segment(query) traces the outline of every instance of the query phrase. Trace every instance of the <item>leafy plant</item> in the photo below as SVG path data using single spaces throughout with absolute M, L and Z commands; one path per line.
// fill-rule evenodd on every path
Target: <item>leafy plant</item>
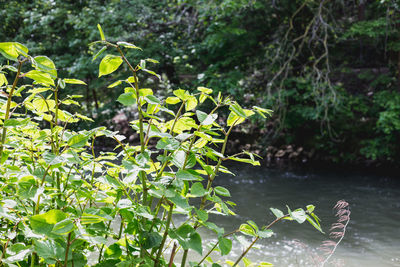
M 270 237 L 273 233 L 270 228 L 280 220 L 287 219 L 302 223 L 307 220 L 320 231 L 319 219 L 313 213 L 313 206 L 284 213 L 276 209 L 271 210 L 278 218 L 268 225 L 261 227 L 250 221 L 241 225 L 235 232 L 227 233 L 209 219 L 209 214 L 232 215 L 233 202 L 226 200 L 231 194 L 222 186 L 213 187 L 213 183 L 219 172 L 230 173 L 223 163 L 228 160 L 260 165 L 254 154 L 246 151 L 230 156 L 226 155 L 226 145 L 232 129 L 256 113 L 265 118 L 272 111 L 258 107 L 246 109 L 230 98 L 219 93 L 216 97 L 212 96 L 213 89 L 198 86 L 196 94 L 180 89 L 173 91 L 173 95 L 163 99 L 159 97 L 150 88 L 141 88 L 140 81 L 145 74 L 161 78 L 147 66 L 158 62 L 152 59 L 137 60 L 138 64 L 133 64 L 127 58 L 124 51 L 128 49 L 141 50 L 136 45 L 126 42 L 109 42 L 98 24 L 101 40 L 91 44 L 103 47 L 93 57 L 99 57 L 107 51 L 100 63 L 98 77 L 106 76 L 125 66 L 131 71 L 131 76 L 108 85 L 109 91 L 124 85 L 124 91 L 116 100 L 125 106 L 137 108 L 138 118 L 130 124 L 140 138 L 140 144 L 134 145 L 123 142 L 125 137 L 101 127 L 76 132 L 69 129 L 68 124 L 91 119 L 81 114 L 67 112 L 66 107 L 79 104 L 77 95 L 70 95 L 63 99 L 59 99 L 59 91 L 77 85 L 84 85 L 84 81 L 58 77 L 56 66 L 50 58 L 43 56 L 31 57 L 26 46 L 16 42 L 0 43 L 0 53 L 14 64 L 0 66 L 0 87 L 4 89 L 1 112 L 2 120 L 0 152 L 0 198 L 1 248 L 0 265 L 19 266 L 172 266 L 174 257 L 179 250 L 183 251 L 181 266 L 185 266 L 189 250 L 205 256 L 198 262 L 189 262 L 193 266 L 203 266 L 211 252 L 218 249 L 223 256 L 229 254 L 232 247 L 231 237 L 240 233 L 253 238 L 252 244 L 231 265 L 236 266 L 244 257 L 258 239 Z M 198 230 L 201 226 L 215 231 L 218 241 L 208 252 L 205 248 Z M 96 151 L 94 146 L 96 138 L 112 138 L 116 143 L 115 152 Z M 174 214 L 184 214 L 187 220 L 177 225 L 174 221 Z M 169 239 L 174 242 L 170 260 L 165 252 Z M 229 116 L 223 119 L 217 114 L 222 109 L 229 109 Z M 18 86 L 20 80 L 33 82 Z M 9 75 L 14 75 L 14 81 L 9 85 Z

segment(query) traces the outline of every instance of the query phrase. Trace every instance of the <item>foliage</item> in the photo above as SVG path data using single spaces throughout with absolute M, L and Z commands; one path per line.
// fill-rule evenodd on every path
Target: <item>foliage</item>
M 137 108 L 138 118 L 130 123 L 140 138 L 140 144 L 133 145 L 122 142 L 126 137 L 101 127 L 78 131 L 70 130 L 68 126 L 81 120 L 92 120 L 86 116 L 68 111 L 70 105 L 79 105 L 79 95 L 70 95 L 60 99 L 61 91 L 87 85 L 79 79 L 61 78 L 53 61 L 45 56 L 31 56 L 26 46 L 16 42 L 0 42 L 0 52 L 10 63 L 0 66 L 0 87 L 4 89 L 1 112 L 0 177 L 1 266 L 172 266 L 174 256 L 179 249 L 183 250 L 181 266 L 185 266 L 189 250 L 205 256 L 198 262 L 190 262 L 190 266 L 203 266 L 212 250 L 220 251 L 221 255 L 228 255 L 232 247 L 232 237 L 242 233 L 254 239 L 247 249 L 231 265 L 236 266 L 242 259 L 248 266 L 249 260 L 244 257 L 258 239 L 271 237 L 273 233 L 270 228 L 280 220 L 294 220 L 301 224 L 307 220 L 322 233 L 318 218 L 313 212 L 315 206 L 309 205 L 306 210 L 300 208 L 285 214 L 276 208 L 271 210 L 277 218 L 268 225 L 260 226 L 249 220 L 233 232 L 229 234 L 209 220 L 209 214 L 233 215 L 232 202 L 225 199 L 231 195 L 223 186 L 213 186 L 213 182 L 219 172 L 231 173 L 222 163 L 229 160 L 259 165 L 255 154 L 245 151 L 228 157 L 225 146 L 233 128 L 257 113 L 264 118 L 272 114 L 270 110 L 255 106 L 251 109 L 242 108 L 237 102 L 219 93 L 216 97 L 212 97 L 213 89 L 198 87 L 194 93 L 182 89 L 174 90 L 172 95 L 165 98 L 157 95 L 152 89 L 141 87 L 140 81 L 149 76 L 161 77 L 148 68 L 159 61 L 148 58 L 137 61 L 137 65 L 128 60 L 126 51 L 141 49 L 130 42 L 110 42 L 98 24 L 101 40 L 91 44 L 93 48 L 100 47 L 95 56 L 101 58 L 98 76 L 107 76 L 124 67 L 130 69 L 130 76 L 120 79 L 107 87 L 114 88 L 123 85 L 125 90 L 117 99 L 122 105 Z M 198 230 L 202 226 L 215 232 L 218 242 L 207 253 Z M 96 138 L 111 138 L 117 143 L 116 152 L 96 151 L 94 145 Z M 165 252 L 168 239 L 175 243 L 170 261 Z M 188 219 L 182 223 L 175 220 L 173 214 L 183 214 Z M 219 116 L 220 110 L 225 108 L 230 113 L 226 119 Z M 212 266 L 221 266 L 215 262 Z
M 108 39 L 114 41 L 122 39 L 141 47 L 143 51 L 132 49 L 126 52 L 128 56 L 156 59 L 160 63 L 153 68 L 164 79 L 142 79 L 141 84 L 145 87 L 151 87 L 165 96 L 177 87 L 189 90 L 202 85 L 212 88 L 217 92 L 233 95 L 237 101 L 243 102 L 250 106 L 272 107 L 275 111 L 271 121 L 252 119 L 250 128 L 266 130 L 267 134 L 261 133 L 256 137 L 258 144 L 277 146 L 292 145 L 316 152 L 314 157 L 331 161 L 358 162 L 367 160 L 396 162 L 400 157 L 397 138 L 398 130 L 383 134 L 374 124 L 385 108 L 373 99 L 372 95 L 382 91 L 398 96 L 398 61 L 399 46 L 398 17 L 399 7 L 396 1 L 309 1 L 297 0 L 261 1 L 225 0 L 189 1 L 185 0 L 151 1 L 138 0 L 132 1 L 94 0 L 68 1 L 23 1 L 9 0 L 4 5 L 4 9 L 0 10 L 0 40 L 12 39 L 21 42 L 26 42 L 34 54 L 45 54 L 52 58 L 58 67 L 58 72 L 64 76 L 76 76 L 88 85 L 71 89 L 67 87 L 61 92 L 62 97 L 78 93 L 84 95 L 81 107 L 74 107 L 73 111 L 92 115 L 96 125 L 109 121 L 123 106 L 113 100 L 119 96 L 120 91 L 107 89 L 109 78 L 97 79 L 95 64 L 90 63 L 97 51 L 92 48 L 87 49 L 86 44 L 93 40 L 98 22 L 110 29 Z M 121 68 L 117 75 L 122 79 L 129 73 L 128 68 Z M 80 122 L 77 127 L 90 129 L 90 122 Z M 384 152 L 378 152 L 379 148 L 391 142 L 391 147 Z M 391 110 L 393 117 L 400 115 Z M 375 130 L 364 133 L 372 126 Z M 361 111 L 365 107 L 372 107 L 367 111 Z

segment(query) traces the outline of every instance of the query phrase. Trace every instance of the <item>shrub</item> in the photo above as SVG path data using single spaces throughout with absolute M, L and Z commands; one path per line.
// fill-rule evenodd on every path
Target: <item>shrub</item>
M 100 62 L 99 77 L 111 74 L 124 64 L 131 70 L 131 76 L 107 86 L 111 89 L 123 84 L 127 87 L 117 100 L 124 106 L 136 106 L 139 118 L 130 123 L 140 138 L 140 144 L 134 145 L 123 142 L 125 137 L 101 127 L 76 132 L 68 127 L 73 122 L 91 119 L 78 113 L 72 114 L 65 109 L 70 105 L 79 105 L 78 95 L 71 95 L 60 100 L 59 92 L 68 86 L 85 85 L 81 80 L 57 77 L 57 70 L 52 60 L 44 56 L 31 57 L 26 46 L 15 42 L 0 43 L 0 53 L 14 63 L 0 66 L 0 87 L 4 88 L 1 113 L 2 119 L 0 154 L 0 198 L 1 248 L 0 265 L 17 266 L 173 266 L 174 255 L 181 249 L 183 253 L 181 265 L 185 266 L 189 250 L 205 256 L 198 262 L 190 262 L 192 266 L 204 265 L 204 261 L 213 250 L 219 250 L 222 255 L 227 255 L 231 251 L 233 235 L 244 234 L 253 238 L 251 245 L 232 265 L 237 265 L 258 239 L 270 237 L 273 233 L 270 227 L 281 219 L 295 220 L 300 223 L 307 220 L 321 232 L 318 218 L 313 213 L 314 206 L 308 206 L 307 210 L 297 209 L 286 214 L 277 209 L 271 209 L 277 218 L 271 224 L 261 227 L 250 221 L 243 224 L 234 232 L 228 233 L 209 220 L 209 214 L 232 215 L 233 202 L 226 200 L 231 194 L 222 186 L 213 186 L 213 182 L 219 172 L 230 173 L 222 163 L 229 160 L 259 165 L 255 154 L 244 152 L 231 156 L 226 156 L 225 149 L 231 130 L 256 113 L 265 118 L 272 111 L 256 107 L 246 109 L 230 98 L 221 96 L 212 97 L 212 89 L 201 87 L 194 93 L 179 89 L 165 99 L 158 98 L 150 88 L 140 88 L 139 79 L 145 74 L 160 76 L 146 67 L 157 62 L 152 59 L 139 60 L 137 65 L 131 63 L 125 56 L 124 49 L 141 49 L 130 43 L 124 42 L 111 43 L 106 40 L 99 25 L 101 40 L 91 44 L 103 46 L 93 58 L 99 57 L 107 50 L 111 50 Z M 218 240 L 210 250 L 206 252 L 198 230 L 202 226 L 214 231 Z M 114 139 L 117 146 L 114 152 L 97 151 L 93 145 L 98 137 Z M 188 219 L 178 226 L 173 223 L 173 214 L 184 214 Z M 166 255 L 167 240 L 173 240 L 172 256 Z M 218 112 L 224 108 L 231 111 L 226 119 L 218 117 Z M 207 102 L 214 107 L 210 110 L 202 109 L 202 104 Z M 27 78 L 34 81 L 18 86 L 20 80 L 26 82 Z M 14 75 L 14 81 L 8 84 L 9 75 Z M 23 72 L 28 62 L 32 68 Z

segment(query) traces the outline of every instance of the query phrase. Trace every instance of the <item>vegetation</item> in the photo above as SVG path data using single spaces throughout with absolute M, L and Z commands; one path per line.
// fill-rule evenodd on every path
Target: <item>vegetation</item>
M 209 256 L 212 251 L 218 251 L 222 255 L 228 255 L 232 247 L 232 239 L 239 235 L 246 235 L 253 239 L 241 255 L 228 263 L 235 267 L 243 260 L 247 266 L 252 264 L 245 257 L 256 241 L 274 235 L 270 227 L 282 220 L 294 220 L 300 223 L 307 221 L 322 232 L 313 204 L 285 213 L 275 208 L 270 209 L 277 218 L 268 225 L 258 226 L 252 221 L 245 222 L 235 231 L 227 233 L 209 219 L 209 214 L 233 215 L 230 192 L 222 186 L 213 186 L 213 182 L 219 172 L 230 173 L 223 163 L 229 160 L 259 165 L 254 154 L 246 151 L 230 156 L 226 152 L 227 142 L 233 129 L 257 113 L 264 118 L 270 115 L 270 110 L 254 106 L 250 109 L 243 108 L 234 100 L 219 93 L 213 98 L 213 89 L 198 86 L 196 92 L 179 89 L 166 97 L 156 95 L 152 89 L 143 87 L 141 82 L 150 76 L 161 77 L 148 67 L 159 62 L 150 58 L 131 61 L 128 51 L 142 49 L 126 41 L 112 42 L 106 37 L 98 24 L 101 40 L 91 44 L 92 48 L 100 47 L 92 59 L 102 58 L 98 70 L 98 77 L 107 76 L 125 67 L 130 74 L 113 82 L 106 88 L 111 92 L 121 84 L 126 87 L 116 100 L 127 108 L 136 110 L 137 118 L 130 125 L 139 137 L 140 143 L 132 145 L 124 142 L 125 137 L 102 126 L 78 131 L 70 129 L 70 124 L 92 119 L 76 112 L 71 106 L 79 106 L 79 94 L 68 94 L 87 84 L 83 81 L 64 77 L 51 59 L 45 56 L 32 56 L 27 47 L 17 42 L 0 42 L 0 51 L 8 63 L 0 66 L 0 86 L 3 91 L 1 114 L 0 171 L 0 266 L 174 266 L 174 255 L 182 251 L 181 266 L 205 266 L 206 261 L 215 266 L 221 266 Z M 115 140 L 116 152 L 97 151 L 94 144 L 97 137 Z M 205 227 L 215 232 L 217 242 L 209 247 L 204 244 L 198 231 L 199 227 Z M 191 250 L 203 256 L 199 261 L 187 263 Z M 185 214 L 183 222 L 172 215 Z M 229 114 L 226 118 L 219 115 L 224 110 Z M 269 263 L 258 263 L 265 267 Z M 242 237 L 237 240 L 246 243 Z
M 270 157 L 289 157 L 300 160 L 311 158 L 337 162 L 358 163 L 367 161 L 371 163 L 395 163 L 400 158 L 399 51 L 399 7 L 397 1 L 389 0 L 345 1 L 341 0 L 325 1 L 284 0 L 258 1 L 231 0 L 207 1 L 189 0 L 143 1 L 84 0 L 80 1 L 25 1 L 9 0 L 0 12 L 0 40 L 12 40 L 27 43 L 34 54 L 45 54 L 51 57 L 59 68 L 58 72 L 64 76 L 75 76 L 88 84 L 79 88 L 66 88 L 61 95 L 81 93 L 85 96 L 81 112 L 92 115 L 96 125 L 113 118 L 122 105 L 113 101 L 123 89 L 108 90 L 109 79 L 96 79 L 95 65 L 89 63 L 96 52 L 93 48 L 86 48 L 93 39 L 97 22 L 109 29 L 109 39 L 114 41 L 122 39 L 141 47 L 143 51 L 134 50 L 127 52 L 127 56 L 156 58 L 160 63 L 155 69 L 163 77 L 161 82 L 151 79 L 140 81 L 144 87 L 152 86 L 158 96 L 165 96 L 175 88 L 183 88 L 193 93 L 192 89 L 202 85 L 233 96 L 244 105 L 271 108 L 275 111 L 271 120 L 252 119 L 246 130 L 256 141 L 252 149 Z M 130 70 L 126 67 L 118 75 L 125 77 Z M 85 122 L 79 125 L 84 128 L 94 127 Z M 266 151 L 266 145 L 275 147 Z

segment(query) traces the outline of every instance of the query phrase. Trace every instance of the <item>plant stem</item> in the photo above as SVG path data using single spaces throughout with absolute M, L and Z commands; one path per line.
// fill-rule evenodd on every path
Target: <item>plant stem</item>
M 169 210 L 167 219 L 164 233 L 162 241 L 156 257 L 155 267 L 157 267 L 159 263 L 161 254 L 166 240 L 168 235 L 168 232 L 172 217 L 173 210 L 174 204 L 172 203 L 170 203 L 170 208 Z
M 69 249 L 71 244 L 71 231 L 68 235 L 67 241 L 67 245 L 65 254 L 65 258 L 64 267 L 67 267 Z
M 15 77 L 12 87 L 9 94 L 8 95 L 7 99 L 6 112 L 3 122 L 3 126 L 1 139 L 0 148 L 0 160 L 2 157 L 3 153 L 3 149 L 6 138 L 7 130 L 5 126 L 6 122 L 9 118 L 10 114 L 11 101 L 13 94 L 18 82 L 21 71 L 22 65 L 25 60 L 23 61 L 19 61 L 19 64 L 16 76 Z
M 261 236 L 257 236 L 249 246 L 240 256 L 236 261 L 232 267 L 235 267 L 242 259 L 248 252 L 258 240 L 260 237 Z M 285 215 L 281 217 L 277 218 L 267 226 L 263 229 L 268 229 L 274 225 L 276 223 L 286 217 L 290 215 L 288 214 Z

